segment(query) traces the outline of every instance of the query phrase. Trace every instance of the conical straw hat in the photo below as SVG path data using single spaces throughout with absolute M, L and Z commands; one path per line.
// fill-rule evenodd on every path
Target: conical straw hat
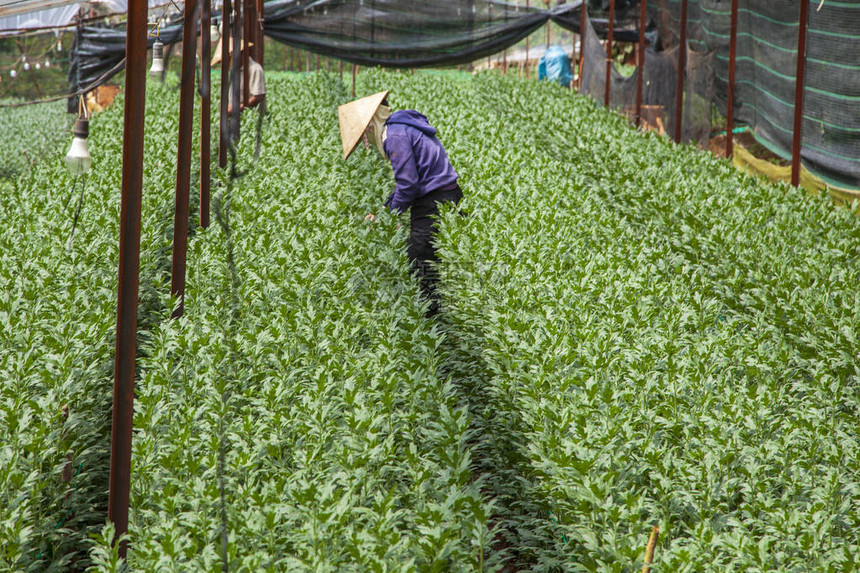
M 222 61 L 222 43 L 225 36 L 221 36 L 219 39 L 217 44 L 213 51 L 213 56 L 210 65 L 212 66 L 216 65 Z M 243 50 L 247 47 L 251 47 L 255 44 L 251 42 L 246 43 L 244 39 L 240 40 L 241 49 Z M 231 36 L 227 36 L 228 40 L 228 53 L 232 54 Z
M 365 97 L 343 105 L 339 106 L 338 113 L 344 158 L 345 160 L 351 155 L 380 105 L 388 94 L 388 90 L 369 96 Z

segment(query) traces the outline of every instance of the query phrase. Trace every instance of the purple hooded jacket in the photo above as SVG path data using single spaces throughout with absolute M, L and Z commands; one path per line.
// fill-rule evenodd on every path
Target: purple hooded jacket
M 436 130 L 429 123 L 425 116 L 415 110 L 403 110 L 392 113 L 386 122 L 386 136 L 383 146 L 386 155 L 392 163 L 395 180 L 395 190 L 384 203 L 391 211 L 402 212 L 409 208 L 417 199 L 433 191 L 453 185 L 458 181 L 458 175 L 451 165 L 441 143 L 436 136 Z

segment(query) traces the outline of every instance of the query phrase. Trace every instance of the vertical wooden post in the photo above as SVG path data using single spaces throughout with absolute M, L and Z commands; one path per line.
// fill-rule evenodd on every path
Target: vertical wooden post
M 230 96 L 229 88 L 230 84 L 229 77 L 229 71 L 230 61 L 228 49 L 228 42 L 231 36 L 231 23 L 232 9 L 231 0 L 223 0 L 222 13 L 221 62 L 221 73 L 219 121 L 219 167 L 223 169 L 227 166 L 227 148 L 229 144 L 229 125 L 228 108 Z
M 731 11 L 730 42 L 729 67 L 729 72 L 727 96 L 727 126 L 726 149 L 726 157 L 731 159 L 733 155 L 734 106 L 735 93 L 737 41 L 738 21 L 738 0 L 732 0 Z
M 171 284 L 171 295 L 179 297 L 179 304 L 173 314 L 174 319 L 182 316 L 184 308 L 184 300 L 189 213 L 189 198 L 194 96 L 195 68 L 197 26 L 197 0 L 186 0 L 183 34 L 178 149 L 177 165 Z
M 609 26 L 607 42 L 606 67 L 605 82 L 605 94 L 604 101 L 605 107 L 609 107 L 610 101 L 611 87 L 612 55 L 614 30 L 615 12 L 615 0 L 610 0 Z
M 795 109 L 792 146 L 792 165 L 791 182 L 793 186 L 798 187 L 800 182 L 801 162 L 802 124 L 805 78 L 806 45 L 808 21 L 808 8 L 809 0 L 801 0 L 800 19 L 798 37 L 797 65 L 795 99 Z
M 114 385 L 113 396 L 108 518 L 114 525 L 117 538 L 128 532 L 134 386 L 136 355 L 142 185 L 143 175 L 143 159 L 147 34 L 147 0 L 129 0 L 128 7 L 126 45 L 126 96 L 124 106 L 123 152 L 118 277 L 118 289 Z M 119 547 L 119 556 L 125 558 L 127 547 L 123 542 Z
M 199 223 L 202 228 L 208 228 L 210 220 L 210 157 L 211 135 L 211 71 L 210 67 L 211 51 L 211 39 L 210 32 L 211 10 L 210 0 L 201 0 L 202 4 L 201 11 L 201 77 L 200 146 Z
M 635 125 L 641 128 L 641 121 L 643 98 L 644 71 L 645 57 L 645 31 L 647 23 L 647 2 L 643 0 L 641 2 L 639 39 L 638 48 L 637 88 L 636 97 Z
M 676 143 L 681 143 L 682 132 L 684 93 L 686 65 L 686 37 L 688 0 L 682 0 L 681 7 L 681 16 L 679 40 L 678 69 L 678 74 L 676 92 L 675 129 L 674 138 Z
M 578 91 L 581 91 L 582 85 L 582 79 L 583 67 L 586 47 L 586 31 L 587 9 L 587 2 L 583 0 L 581 5 L 580 26 L 580 54 L 578 80 Z

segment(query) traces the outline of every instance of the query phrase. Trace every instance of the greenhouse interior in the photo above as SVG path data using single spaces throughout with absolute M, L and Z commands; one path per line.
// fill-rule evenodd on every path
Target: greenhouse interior
M 860 16 L 860 0 L 0 0 L 0 482 L 0 571 L 614 572 L 860 572 Z

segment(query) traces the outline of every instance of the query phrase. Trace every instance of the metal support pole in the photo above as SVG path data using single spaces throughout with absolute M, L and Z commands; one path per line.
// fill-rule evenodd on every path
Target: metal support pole
M 550 46 L 551 40 L 551 21 L 552 20 L 548 19 L 546 25 L 546 49 L 548 50 Z M 545 0 L 546 9 L 549 10 L 550 8 L 550 0 Z
M 254 5 L 253 0 L 244 0 L 243 11 L 243 36 L 246 47 L 241 52 L 242 67 L 241 71 L 243 79 L 242 82 L 242 99 L 244 107 L 248 107 L 250 98 L 250 77 L 250 69 L 249 62 L 251 50 L 247 45 L 253 41 L 253 33 L 255 17 L 253 9 Z M 241 42 L 237 45 L 241 46 Z
M 605 86 L 605 92 L 604 103 L 605 107 L 609 107 L 610 102 L 611 86 L 612 56 L 614 30 L 615 14 L 615 0 L 610 0 L 609 25 L 607 43 L 606 63 Z
M 202 228 L 208 228 L 210 219 L 210 162 L 211 140 L 211 70 L 210 66 L 211 52 L 211 38 L 210 33 L 211 7 L 210 0 L 202 0 L 201 11 L 201 80 L 200 84 L 201 98 L 200 125 L 200 146 L 199 223 Z
M 727 128 L 726 149 L 725 153 L 727 158 L 733 158 L 734 105 L 735 94 L 737 42 L 738 16 L 738 0 L 732 0 L 731 15 L 730 47 L 729 62 L 729 72 L 727 98 Z
M 240 135 L 240 104 L 242 95 L 240 90 L 241 58 L 238 57 L 229 58 L 230 64 L 230 104 L 231 111 L 229 119 L 229 132 L 228 145 L 232 146 L 239 141 Z M 241 46 L 241 35 L 243 30 L 242 7 L 242 0 L 236 0 L 233 3 L 233 18 L 231 32 L 231 42 L 235 52 L 237 46 Z
M 255 60 L 265 69 L 264 57 L 265 59 L 264 51 L 265 33 L 264 35 L 265 9 L 264 0 L 256 0 L 255 13 L 257 44 L 256 55 Z
M 529 69 L 529 56 L 530 40 L 530 36 L 526 36 L 526 41 L 525 66 L 525 77 L 528 78 Z M 530 5 L 530 0 L 526 0 L 526 11 L 528 12 Z
M 641 7 L 640 18 L 640 24 L 638 50 L 637 88 L 636 97 L 635 122 L 636 128 L 641 127 L 643 96 L 644 75 L 645 53 L 645 31 L 647 23 L 647 2 L 643 0 L 640 3 Z
M 507 53 L 507 49 L 506 48 L 503 52 L 503 62 L 502 66 L 503 70 L 503 74 L 507 75 L 508 69 Z
M 583 0 L 581 5 L 580 26 L 580 54 L 578 78 L 578 91 L 581 91 L 582 85 L 582 78 L 584 59 L 585 55 L 586 37 L 587 6 L 587 2 Z
M 352 97 L 355 98 L 356 96 L 356 85 L 357 67 L 354 63 L 352 66 Z
M 792 165 L 791 184 L 796 187 L 800 185 L 801 160 L 802 124 L 805 77 L 806 45 L 808 21 L 808 10 L 809 0 L 801 0 L 800 19 L 798 37 L 797 66 L 795 100 L 795 110 L 792 146 Z
M 148 0 L 130 0 L 128 6 L 126 45 L 127 58 L 125 71 L 126 95 L 124 106 L 124 119 L 120 235 L 119 244 L 118 289 L 114 386 L 113 393 L 111 449 L 109 487 L 108 519 L 115 525 L 117 539 L 128 531 L 134 387 L 136 352 L 138 297 L 144 130 Z M 126 557 L 127 546 L 123 542 L 119 547 L 119 557 Z
M 229 144 L 229 128 L 228 105 L 230 96 L 229 88 L 230 84 L 229 77 L 229 69 L 230 61 L 228 49 L 228 42 L 231 32 L 231 25 L 230 27 L 232 9 L 231 0 L 223 0 L 222 13 L 221 63 L 221 73 L 219 121 L 219 167 L 224 169 L 227 165 L 227 148 Z
M 197 0 L 186 0 L 185 5 L 183 36 L 179 122 L 178 150 L 176 184 L 171 287 L 171 294 L 179 297 L 179 305 L 173 313 L 174 319 L 182 316 L 184 308 L 184 300 L 189 210 L 189 197 L 193 120 L 197 19 Z
M 343 60 L 339 60 L 338 63 L 338 69 L 341 81 L 343 81 Z
M 686 66 L 686 40 L 687 18 L 688 0 L 682 0 L 681 7 L 681 16 L 679 42 L 678 67 L 678 75 L 676 91 L 675 130 L 674 139 L 676 143 L 680 143 L 682 136 L 682 126 L 685 78 Z

